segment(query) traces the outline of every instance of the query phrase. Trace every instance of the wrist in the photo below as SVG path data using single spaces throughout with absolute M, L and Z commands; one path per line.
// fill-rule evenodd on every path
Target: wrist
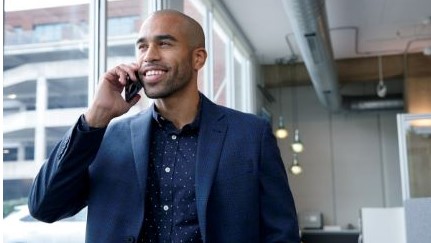
M 84 113 L 84 118 L 88 126 L 94 128 L 102 128 L 106 127 L 109 123 L 111 119 L 103 115 L 103 113 L 100 113 L 98 114 L 90 109 L 88 111 Z

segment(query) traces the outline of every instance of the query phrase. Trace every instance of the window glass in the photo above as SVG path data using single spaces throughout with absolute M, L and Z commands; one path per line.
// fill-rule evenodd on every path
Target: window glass
M 209 55 L 204 69 L 200 74 L 200 78 L 198 82 L 200 90 L 212 100 L 219 104 L 243 111 L 250 112 L 250 87 L 252 83 L 250 71 L 247 66 L 250 61 L 245 57 L 244 52 L 239 51 L 238 45 L 238 41 L 234 41 L 234 31 L 230 28 L 227 20 L 220 16 L 226 16 L 219 13 L 214 6 L 208 6 L 208 1 L 192 0 L 184 0 L 183 12 L 197 20 L 203 27 L 206 34 L 207 44 L 206 48 Z
M 235 49 L 234 56 L 234 87 L 235 93 L 234 100 L 235 98 L 235 103 L 234 105 L 237 109 L 244 110 L 245 106 L 244 101 L 244 93 L 245 87 L 244 82 L 245 64 L 245 60 L 241 54 L 236 50 Z
M 85 227 L 79 233 L 81 238 L 74 238 L 66 226 L 54 234 L 55 228 L 47 223 L 46 231 L 40 222 L 25 222 L 31 219 L 28 215 L 21 221 L 15 215 L 26 213 L 26 206 L 18 207 L 26 202 L 31 183 L 43 162 L 52 149 L 70 127 L 84 111 L 87 106 L 89 84 L 88 79 L 89 65 L 88 61 L 89 25 L 89 1 L 81 0 L 50 1 L 44 0 L 34 1 L 18 0 L 5 0 L 4 3 L 3 90 L 3 202 L 4 216 L 10 213 L 8 220 L 8 225 L 16 225 L 16 229 L 10 227 L 4 233 L 3 239 L 7 242 L 84 242 Z M 37 234 L 29 233 L 37 230 Z M 59 238 L 51 239 L 54 235 Z
M 64 40 L 67 36 L 63 36 L 63 29 L 65 33 L 68 29 L 72 29 L 70 24 L 68 23 L 54 23 L 50 24 L 38 24 L 34 25 L 33 32 L 33 43 L 51 42 Z
M 184 0 L 183 12 L 193 18 L 204 28 L 205 26 L 204 22 L 205 10 L 204 6 L 198 1 L 194 0 Z M 205 86 L 204 77 L 204 71 L 206 67 L 207 69 L 207 65 L 206 65 L 201 69 L 198 74 L 198 87 L 201 92 L 205 94 L 207 94 L 208 93 L 207 86 Z M 207 49 L 208 51 L 208 46 Z M 208 64 L 208 59 L 207 62 Z
M 108 35 L 109 37 L 114 36 L 124 36 L 136 34 L 136 33 L 139 29 L 137 28 L 137 24 L 140 20 L 140 17 L 137 15 L 131 15 L 129 16 L 125 16 L 117 17 L 113 16 L 108 18 Z M 133 14 L 139 14 L 137 13 L 130 13 Z
M 34 143 L 30 143 L 29 145 L 26 145 L 24 149 L 25 149 L 24 160 L 26 161 L 30 161 L 34 160 Z
M 217 103 L 221 105 L 228 105 L 227 97 L 227 66 L 229 62 L 227 54 L 229 40 L 222 29 L 217 22 L 218 21 L 213 20 L 213 40 L 212 47 L 213 49 L 212 53 L 213 65 L 213 100 Z M 233 83 L 233 80 L 228 81 Z
M 148 15 L 148 1 L 122 0 L 118 0 L 116 1 L 108 1 L 108 19 L 107 24 L 108 38 L 107 43 L 108 47 L 107 58 L 107 68 L 109 69 L 121 64 L 127 64 L 136 62 L 135 49 L 135 44 L 137 39 L 140 26 L 142 22 Z M 129 115 L 135 113 L 149 106 L 151 102 L 144 94 L 142 89 L 140 93 L 142 99 L 129 111 Z
M 47 80 L 47 87 L 49 91 L 47 105 L 47 109 L 61 109 L 74 108 L 87 107 L 88 92 L 87 91 L 88 79 L 85 75 L 81 77 L 63 78 L 55 78 Z
M 7 147 L 3 149 L 3 161 L 5 162 L 16 161 L 18 158 L 18 148 L 11 147 Z
M 68 117 L 77 117 L 87 105 L 88 67 L 88 4 L 58 3 L 57 5 L 46 8 L 41 8 L 36 3 L 31 7 L 19 0 L 5 0 L 5 6 L 4 37 L 4 80 L 3 84 L 4 102 L 4 144 L 18 144 L 14 161 L 19 164 L 27 160 L 41 161 L 46 158 L 47 137 L 46 128 L 70 125 L 59 122 L 59 115 L 67 115 L 60 120 L 74 122 Z M 33 161 L 34 168 L 23 173 L 24 178 L 33 178 L 40 164 Z M 4 178 L 15 177 L 6 165 L 4 169 Z M 55 139 L 61 139 L 59 134 Z

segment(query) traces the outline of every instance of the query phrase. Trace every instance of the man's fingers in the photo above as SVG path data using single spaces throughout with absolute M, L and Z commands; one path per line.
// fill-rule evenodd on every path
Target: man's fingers
M 127 78 L 128 76 L 127 71 L 124 70 L 124 67 L 121 67 L 121 65 L 114 68 L 115 77 L 116 76 L 118 77 L 118 81 L 124 86 L 125 86 L 127 82 Z
M 116 74 L 118 77 L 118 79 L 123 86 L 127 84 L 127 79 L 130 78 L 133 80 L 138 80 L 134 72 L 138 70 L 138 66 L 135 64 L 131 64 L 125 65 L 127 64 L 121 64 L 114 69 Z

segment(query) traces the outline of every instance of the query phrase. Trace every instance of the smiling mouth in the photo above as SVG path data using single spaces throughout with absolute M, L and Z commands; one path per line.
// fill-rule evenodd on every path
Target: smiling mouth
M 166 73 L 166 71 L 158 70 L 151 70 L 144 73 L 144 75 L 145 77 L 149 77 L 158 76 L 162 75 Z
M 153 69 L 154 70 L 149 70 L 143 73 L 143 77 L 145 82 L 148 84 L 155 84 L 159 82 L 167 72 L 166 70 L 162 70 L 158 69 L 157 70 Z

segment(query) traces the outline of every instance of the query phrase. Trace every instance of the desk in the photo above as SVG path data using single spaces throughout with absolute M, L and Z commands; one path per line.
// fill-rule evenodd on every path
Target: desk
M 360 230 L 330 230 L 332 231 L 326 230 L 302 230 L 301 233 L 302 237 L 301 238 L 303 243 L 358 243 L 358 239 L 360 234 Z

